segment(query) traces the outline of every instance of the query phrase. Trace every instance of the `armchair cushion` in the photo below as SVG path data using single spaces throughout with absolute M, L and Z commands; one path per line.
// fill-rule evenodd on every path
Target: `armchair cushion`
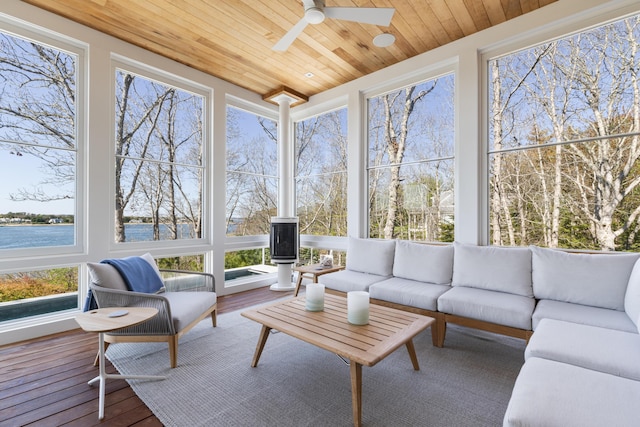
M 111 265 L 101 263 L 87 262 L 87 266 L 91 277 L 91 282 L 101 287 L 106 288 L 126 291 L 128 290 L 127 286 L 119 272 Z
M 176 332 L 181 332 L 195 321 L 200 315 L 206 311 L 217 302 L 217 297 L 215 292 L 168 292 L 162 295 L 168 301 L 171 308 L 171 315 L 174 326 Z

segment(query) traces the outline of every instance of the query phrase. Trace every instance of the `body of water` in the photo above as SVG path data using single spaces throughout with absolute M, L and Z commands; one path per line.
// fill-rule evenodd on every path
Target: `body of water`
M 0 226 L 0 249 L 9 249 L 74 245 L 75 239 L 75 229 L 74 225 L 68 225 L 14 225 Z M 150 224 L 125 224 L 126 242 L 146 241 L 153 241 L 153 226 Z M 190 238 L 190 226 L 187 224 L 181 224 L 179 232 L 179 238 Z M 162 224 L 160 230 L 161 236 L 168 237 L 168 228 Z

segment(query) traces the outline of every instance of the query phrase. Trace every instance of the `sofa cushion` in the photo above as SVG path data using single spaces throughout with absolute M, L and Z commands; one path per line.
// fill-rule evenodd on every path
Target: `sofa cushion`
M 343 270 L 337 272 L 325 274 L 318 277 L 318 282 L 326 286 L 326 288 L 342 292 L 357 291 L 368 291 L 370 286 L 374 283 L 379 282 L 388 278 L 388 276 L 383 276 L 347 270 Z
M 441 285 L 423 282 L 396 277 L 393 277 L 373 284 L 369 287 L 370 297 L 374 299 L 378 299 L 390 302 L 433 311 L 437 311 L 437 299 L 441 295 L 452 288 L 447 285 Z
M 526 330 L 531 330 L 531 318 L 535 305 L 535 300 L 524 296 L 481 289 L 457 286 L 442 294 L 438 299 L 438 311 L 479 320 Z
M 640 259 L 635 263 L 628 281 L 628 283 L 624 299 L 624 309 L 631 320 L 635 323 L 638 328 L 639 333 L 640 331 Z
M 538 358 L 530 358 L 523 366 L 516 380 L 503 422 L 503 427 L 544 426 L 581 427 L 594 426 L 637 426 L 639 418 L 637 404 L 640 400 L 640 382 L 559 362 Z
M 119 272 L 112 266 L 107 264 L 101 263 L 87 262 L 87 266 L 89 271 L 92 283 L 102 287 L 107 288 L 126 291 L 128 288 Z
M 531 357 L 538 357 L 553 360 L 635 380 L 640 381 L 640 335 L 636 333 L 631 333 L 551 319 L 542 319 L 538 325 L 525 350 L 525 360 Z
M 531 251 L 527 248 L 509 248 L 490 246 L 476 246 L 454 242 L 454 260 L 452 286 L 460 286 L 504 292 L 533 298 L 533 291 L 531 281 Z
M 535 297 L 539 299 L 547 299 L 618 310 L 624 310 L 625 293 L 632 269 L 640 254 L 575 254 L 553 249 L 531 246 L 533 257 L 533 286 Z
M 348 242 L 346 269 L 354 271 L 378 275 L 387 277 L 392 275 L 395 248 L 396 244 L 394 240 L 364 239 L 349 237 Z
M 396 241 L 395 255 L 393 266 L 393 276 L 406 279 L 444 285 L 450 285 L 452 278 L 454 249 L 452 245 L 440 246 L 423 244 L 402 240 Z
M 597 307 L 587 306 L 571 303 L 549 300 L 542 300 L 538 302 L 532 317 L 532 324 L 534 332 L 541 319 L 548 318 L 612 329 L 628 332 L 636 332 L 636 326 L 626 314 L 625 312 Z

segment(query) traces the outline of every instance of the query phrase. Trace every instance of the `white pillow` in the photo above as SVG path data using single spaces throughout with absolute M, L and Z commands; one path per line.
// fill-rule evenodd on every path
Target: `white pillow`
M 147 252 L 140 257 L 142 258 L 150 264 L 154 269 L 160 278 L 162 276 L 155 260 L 151 254 Z
M 603 254 L 582 254 L 568 253 L 564 251 L 531 246 L 533 257 L 533 285 L 535 297 L 539 299 L 548 299 L 622 311 L 625 309 L 625 294 L 634 265 L 640 256 L 639 254 L 621 254 L 617 253 Z
M 108 264 L 101 263 L 87 262 L 87 266 L 93 283 L 99 286 L 112 289 L 123 290 L 129 290 L 120 273 L 112 266 Z
M 396 244 L 394 240 L 364 239 L 349 237 L 348 242 L 346 268 L 349 270 L 384 276 L 391 276 L 392 274 L 395 248 Z
M 478 246 L 454 242 L 454 262 L 452 286 L 460 286 L 492 290 L 530 297 L 534 297 L 531 280 L 531 252 L 529 248 L 513 247 Z
M 624 310 L 629 317 L 636 325 L 640 331 L 640 259 L 635 263 L 629 278 L 624 299 Z
M 449 285 L 452 279 L 454 249 L 452 245 L 440 246 L 418 243 L 402 240 L 398 240 L 396 244 L 393 268 L 393 276 L 413 280 L 424 282 Z

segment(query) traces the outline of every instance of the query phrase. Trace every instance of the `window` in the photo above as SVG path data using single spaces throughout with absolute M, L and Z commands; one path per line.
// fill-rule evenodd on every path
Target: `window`
M 0 322 L 10 321 L 27 317 L 51 313 L 66 310 L 78 308 L 78 269 L 74 267 L 62 267 L 46 270 L 24 271 L 0 274 Z
M 640 246 L 638 216 L 640 209 L 640 82 L 637 72 L 640 65 L 640 16 L 633 16 L 626 19 L 490 60 L 488 64 L 489 88 L 489 187 L 490 243 L 496 245 L 535 245 L 566 248 L 600 250 L 638 250 Z
M 115 241 L 119 243 L 127 242 L 190 239 L 200 239 L 203 235 L 202 224 L 203 212 L 204 156 L 203 143 L 205 131 L 204 110 L 204 96 L 118 68 L 116 72 L 115 141 Z
M 0 31 L 0 66 L 1 70 L 0 91 L 0 183 L 0 249 L 8 249 L 71 246 L 76 245 L 76 228 L 75 224 L 78 138 L 77 133 L 77 79 L 78 55 L 61 50 L 38 42 Z
M 296 176 L 296 200 L 301 234 L 333 236 L 347 236 L 347 130 L 346 121 L 347 112 L 346 108 L 324 114 L 296 123 L 295 130 Z
M 432 241 L 453 241 L 454 137 L 454 76 L 451 74 L 368 99 L 368 134 L 369 154 L 368 165 L 369 187 L 369 236 L 375 238 Z
M 228 106 L 227 112 L 226 193 L 226 235 L 231 236 L 264 235 L 269 234 L 271 216 L 276 216 L 277 198 L 277 130 L 275 121 L 234 107 Z

